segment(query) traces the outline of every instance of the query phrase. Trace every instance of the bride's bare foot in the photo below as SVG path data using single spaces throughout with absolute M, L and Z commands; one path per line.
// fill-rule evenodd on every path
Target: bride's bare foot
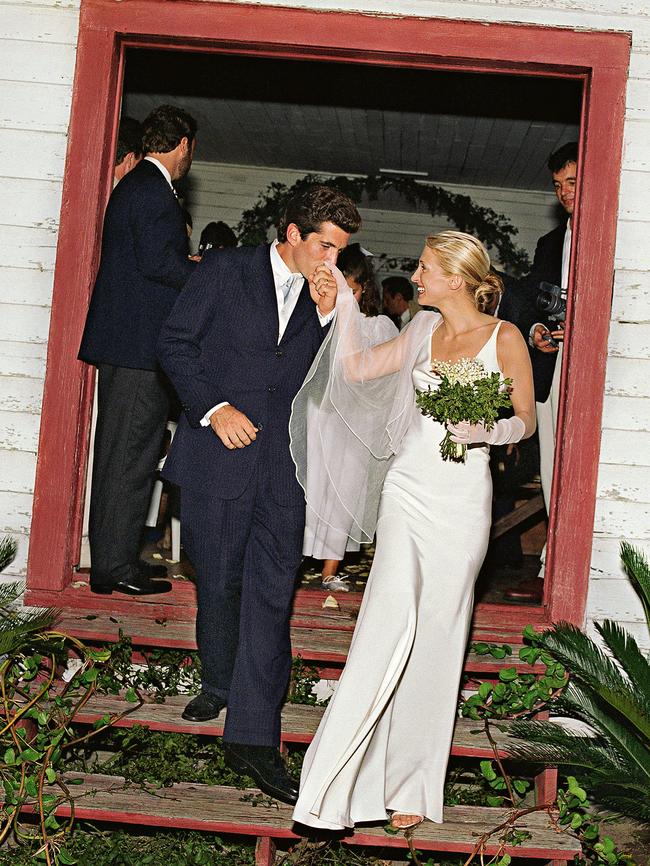
M 397 812 L 393 812 L 391 816 L 390 823 L 393 828 L 400 830 L 405 830 L 414 828 L 424 821 L 424 817 L 417 814 L 408 814 Z

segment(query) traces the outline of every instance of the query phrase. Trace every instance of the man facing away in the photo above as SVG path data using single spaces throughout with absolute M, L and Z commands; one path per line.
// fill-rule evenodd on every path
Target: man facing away
M 359 212 L 347 196 L 326 186 L 314 185 L 290 199 L 278 229 L 278 240 L 269 246 L 209 251 L 179 298 L 159 337 L 159 357 L 185 408 L 165 468 L 165 477 L 182 487 L 181 512 L 184 546 L 197 572 L 197 639 L 202 667 L 202 692 L 187 705 L 183 718 L 198 721 L 214 718 L 227 705 L 224 739 L 226 761 L 233 770 L 250 775 L 264 792 L 291 804 L 297 800 L 298 784 L 289 776 L 279 754 L 281 708 L 291 669 L 289 619 L 304 530 L 305 504 L 290 454 L 288 425 L 292 402 L 319 348 L 334 312 L 337 287 L 329 267 L 360 226 Z
M 195 144 L 196 122 L 189 114 L 173 106 L 159 106 L 143 122 L 143 147 L 146 157 L 122 178 L 111 194 L 104 220 L 101 257 L 78 358 L 98 367 L 98 413 L 93 458 L 89 531 L 91 559 L 90 585 L 93 592 L 107 594 L 117 591 L 133 595 L 147 595 L 171 590 L 170 582 L 152 579 L 166 573 L 166 568 L 139 561 L 140 543 L 170 405 L 167 389 L 157 362 L 155 349 L 161 324 L 169 313 L 179 292 L 196 267 L 188 258 L 188 242 L 183 213 L 172 185 L 190 169 Z

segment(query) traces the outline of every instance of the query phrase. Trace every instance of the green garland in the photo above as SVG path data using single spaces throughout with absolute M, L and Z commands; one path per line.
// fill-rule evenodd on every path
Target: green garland
M 382 192 L 393 189 L 411 205 L 424 205 L 432 216 L 444 215 L 460 230 L 476 236 L 488 247 L 496 250 L 503 269 L 516 276 L 526 273 L 531 265 L 526 251 L 514 244 L 511 237 L 519 231 L 504 216 L 491 209 L 477 205 L 469 196 L 453 193 L 437 185 L 421 183 L 410 178 L 375 176 L 352 178 L 341 176 L 326 178 L 310 174 L 297 181 L 290 187 L 278 182 L 271 183 L 252 207 L 244 211 L 236 229 L 240 244 L 255 245 L 266 242 L 269 228 L 276 226 L 288 200 L 307 186 L 314 183 L 325 183 L 344 192 L 356 203 L 360 203 L 365 195 L 371 201 L 376 201 Z

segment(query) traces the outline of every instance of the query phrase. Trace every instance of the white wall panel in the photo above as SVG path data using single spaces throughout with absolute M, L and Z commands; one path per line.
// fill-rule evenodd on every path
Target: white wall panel
M 0 340 L 14 340 L 18 336 L 25 342 L 45 342 L 48 336 L 50 313 L 50 307 L 40 307 L 21 304 L 0 304 Z
M 51 271 L 24 267 L 0 267 L 0 297 L 4 303 L 13 304 L 26 304 L 36 306 L 49 306 L 51 302 L 53 275 Z
M 42 395 L 43 380 L 16 376 L 2 376 L 0 378 L 0 410 L 10 412 L 39 414 Z M 0 477 L 0 489 L 2 486 L 2 481 Z
M 19 130 L 0 127 L 0 166 L 11 166 L 12 177 L 40 180 L 55 180 L 60 185 L 63 175 L 67 143 L 67 139 L 64 133 L 50 133 L 43 131 L 36 133 L 29 130 Z
M 0 450 L 37 451 L 40 420 L 40 415 L 23 412 L 8 411 L 0 410 Z
M 31 41 L 17 39 L 0 41 L 0 68 L 2 74 L 13 81 L 38 82 L 71 85 L 73 76 L 76 53 L 74 46 L 69 44 L 56 44 L 38 45 Z

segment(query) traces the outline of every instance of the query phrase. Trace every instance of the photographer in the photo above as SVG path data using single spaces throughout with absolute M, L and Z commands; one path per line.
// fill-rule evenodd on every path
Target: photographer
M 568 216 L 567 220 L 538 240 L 531 272 L 520 291 L 502 304 L 498 316 L 516 322 L 528 340 L 531 348 L 540 452 L 540 475 L 546 508 L 549 513 L 555 449 L 566 305 L 571 245 L 572 219 L 576 194 L 578 142 L 569 142 L 550 155 L 547 165 L 551 173 L 555 193 L 560 204 Z M 541 580 L 534 593 L 524 590 L 515 597 L 527 599 L 541 594 Z M 543 550 L 541 577 L 543 573 L 544 554 Z M 514 597 L 517 591 L 507 593 Z

